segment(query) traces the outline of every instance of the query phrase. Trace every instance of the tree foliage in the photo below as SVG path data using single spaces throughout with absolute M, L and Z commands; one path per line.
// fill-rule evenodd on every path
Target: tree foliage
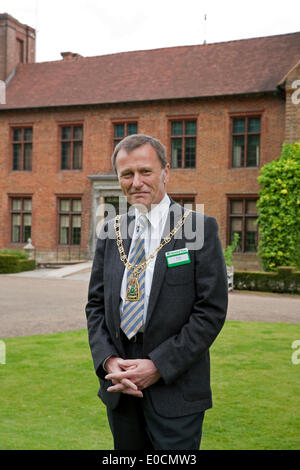
M 300 266 L 300 254 L 299 250 L 300 240 L 300 142 L 292 144 L 283 144 L 281 157 L 274 160 L 267 164 L 261 169 L 258 182 L 263 188 L 259 191 L 258 210 L 258 224 L 260 233 L 259 254 L 261 258 L 263 267 L 267 271 L 271 271 L 275 270 L 277 266 Z

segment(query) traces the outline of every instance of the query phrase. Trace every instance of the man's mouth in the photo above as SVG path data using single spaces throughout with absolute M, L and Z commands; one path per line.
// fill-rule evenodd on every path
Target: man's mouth
M 130 195 L 141 195 L 150 194 L 147 192 L 134 192 L 130 193 Z

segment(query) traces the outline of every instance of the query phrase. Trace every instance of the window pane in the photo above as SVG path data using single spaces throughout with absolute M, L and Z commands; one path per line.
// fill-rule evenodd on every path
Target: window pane
M 249 118 L 248 123 L 248 132 L 260 132 L 260 118 Z
M 13 141 L 22 141 L 22 129 L 14 129 L 13 132 Z
M 68 199 L 64 199 L 60 200 L 60 211 L 70 211 L 70 200 Z
M 20 211 L 21 209 L 21 199 L 19 198 L 14 198 L 12 201 L 12 210 L 16 211 Z
M 73 151 L 73 169 L 82 169 L 82 142 L 74 142 Z
M 72 201 L 72 211 L 75 212 L 81 212 L 81 200 L 79 199 L 77 199 Z
M 177 135 L 183 135 L 183 125 L 182 121 L 175 121 L 177 122 L 172 122 L 172 135 L 176 136 Z
M 70 163 L 71 165 L 71 143 L 67 142 L 62 142 L 62 164 L 61 168 L 64 169 L 69 169 L 71 168 Z
M 69 236 L 69 216 L 60 216 L 60 243 L 63 244 L 68 244 Z
M 188 168 L 195 168 L 196 154 L 196 139 L 194 138 L 186 138 L 185 141 L 185 167 Z
M 125 135 L 125 128 L 124 124 L 115 124 L 114 127 L 114 133 L 115 137 L 119 138 L 123 138 Z
M 25 128 L 24 131 L 24 141 L 28 142 L 32 142 L 32 128 Z
M 12 219 L 12 242 L 20 242 L 21 224 L 21 216 L 17 214 L 13 214 Z
M 172 167 L 175 168 L 180 168 L 182 165 L 182 139 L 172 139 L 172 157 L 171 155 Z
M 71 135 L 72 128 L 70 127 L 62 127 L 62 139 L 65 140 L 71 140 L 72 134 Z
M 257 251 L 257 227 L 254 223 L 256 219 L 254 218 L 248 218 L 246 221 L 246 225 L 245 244 L 245 251 L 249 251 L 253 252 Z
M 127 126 L 127 135 L 130 135 L 137 134 L 137 124 L 136 122 L 134 123 L 128 123 Z
M 24 144 L 24 170 L 28 170 L 31 171 L 32 169 L 32 145 L 31 143 L 28 143 Z
M 242 219 L 240 218 L 231 218 L 230 223 L 230 244 L 232 244 L 234 239 L 234 235 L 236 232 L 239 236 L 238 246 L 237 247 L 235 251 L 238 252 L 242 251 Z
M 81 226 L 81 216 L 79 215 L 73 215 L 72 220 L 72 224 L 73 228 L 80 228 Z
M 249 135 L 248 137 L 247 158 L 247 166 L 250 167 L 254 167 L 259 165 L 260 142 L 260 136 L 258 135 Z
M 256 200 L 250 200 L 246 201 L 246 213 L 249 214 L 254 214 L 256 215 L 257 213 Z
M 230 204 L 231 204 L 231 214 L 242 214 L 243 212 L 243 201 L 241 200 L 232 200 Z
M 24 199 L 23 202 L 23 210 L 26 211 L 31 211 L 32 209 L 32 200 L 30 199 Z
M 31 214 L 25 214 L 23 218 L 23 242 L 27 242 L 30 237 L 31 239 L 31 223 L 32 225 L 31 218 Z
M 244 165 L 244 136 L 233 136 L 233 145 L 232 166 L 234 167 L 240 167 Z
M 72 245 L 80 245 L 81 241 L 81 228 L 73 227 L 72 232 Z
M 185 131 L 186 135 L 196 135 L 196 121 L 188 121 L 190 122 L 186 122 L 186 126 Z
M 233 120 L 233 132 L 236 133 L 244 133 L 245 131 L 245 118 L 238 118 Z
M 237 231 L 242 231 L 242 218 L 232 218 L 231 221 L 231 226 L 232 230 Z
M 79 243 L 80 245 L 81 235 L 81 216 L 77 215 L 72 217 L 72 244 L 78 245 Z
M 13 170 L 21 170 L 21 152 L 22 148 L 21 144 L 14 144 L 13 147 Z
M 82 140 L 83 136 L 83 127 L 81 126 L 76 126 L 78 127 L 74 127 L 74 139 L 77 140 Z

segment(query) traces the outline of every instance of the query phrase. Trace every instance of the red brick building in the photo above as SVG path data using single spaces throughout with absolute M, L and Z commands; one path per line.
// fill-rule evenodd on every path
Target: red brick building
M 113 172 L 110 159 L 115 143 L 125 135 L 138 132 L 152 135 L 160 139 L 166 147 L 172 170 L 167 192 L 178 201 L 204 205 L 204 212 L 217 218 L 223 247 L 229 243 L 234 232 L 240 233 L 240 248 L 235 257 L 235 267 L 251 269 L 260 266 L 256 254 L 259 237 L 255 223 L 258 192 L 257 176 L 260 168 L 267 162 L 279 156 L 283 141 L 291 142 L 300 139 L 300 98 L 295 80 L 300 79 L 300 32 L 282 35 L 195 46 L 187 46 L 87 57 L 69 52 L 62 53 L 62 60 L 35 64 L 35 31 L 6 14 L 0 14 L 0 79 L 6 84 L 5 97 L 0 105 L 0 247 L 23 247 L 29 236 L 35 248 L 37 261 L 54 260 L 63 256 L 91 258 L 95 245 L 97 224 L 101 218 L 104 202 L 114 202 L 121 194 L 117 179 Z

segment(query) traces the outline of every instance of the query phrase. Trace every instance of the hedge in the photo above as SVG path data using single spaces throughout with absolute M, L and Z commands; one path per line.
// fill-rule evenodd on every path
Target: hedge
M 1 252 L 0 257 L 0 274 L 17 273 L 23 271 L 25 271 L 34 270 L 36 266 L 35 260 L 21 259 L 16 255 L 2 254 Z
M 35 260 L 25 259 L 19 259 L 19 264 L 21 267 L 21 271 L 30 271 L 35 269 L 36 268 L 36 264 Z
M 277 272 L 260 272 L 238 271 L 234 271 L 234 288 L 238 290 L 263 291 L 268 292 L 300 294 L 300 271 L 297 271 L 296 268 L 288 266 L 282 266 L 277 268 Z

